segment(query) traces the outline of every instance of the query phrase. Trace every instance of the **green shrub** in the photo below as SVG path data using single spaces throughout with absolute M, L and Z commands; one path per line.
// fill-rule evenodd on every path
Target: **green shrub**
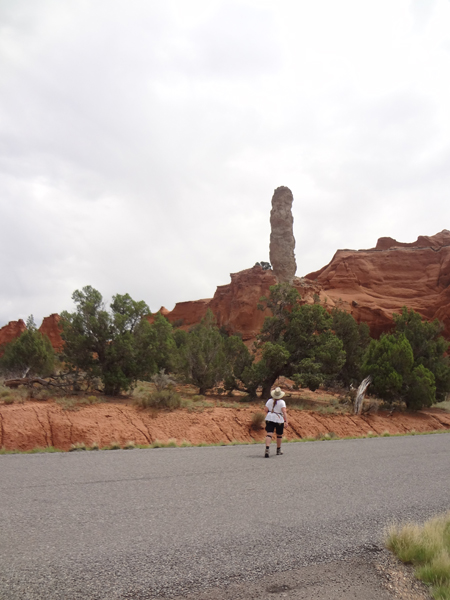
M 174 410 L 180 408 L 182 401 L 181 396 L 173 390 L 165 389 L 166 390 L 156 391 L 138 399 L 137 402 L 140 407 L 145 409 L 149 408 L 158 409 Z
M 12 374 L 20 374 L 20 376 L 40 376 L 45 377 L 49 375 L 54 371 L 55 353 L 48 337 L 38 332 L 32 314 L 27 320 L 27 329 L 20 336 L 4 346 L 4 351 L 0 361 L 0 368 L 2 372 Z
M 6 405 L 10 405 L 14 403 L 14 398 L 10 396 L 5 396 L 3 400 L 3 403 Z
M 209 308 L 204 318 L 188 332 L 177 331 L 175 338 L 178 348 L 177 371 L 188 382 L 198 387 L 200 395 L 215 387 L 226 376 L 228 364 L 225 349 L 224 338 L 218 328 L 213 314 Z

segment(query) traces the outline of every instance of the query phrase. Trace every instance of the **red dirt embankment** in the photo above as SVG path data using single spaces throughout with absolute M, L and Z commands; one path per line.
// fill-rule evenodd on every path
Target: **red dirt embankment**
M 131 406 L 115 403 L 86 406 L 76 411 L 65 411 L 53 402 L 28 401 L 26 404 L 0 405 L 0 447 L 12 450 L 28 450 L 38 447 L 52 446 L 67 451 L 75 442 L 83 442 L 88 445 L 98 443 L 101 447 L 117 442 L 123 445 L 130 441 L 140 444 L 150 444 L 156 440 L 164 442 L 174 438 L 178 443 L 185 441 L 195 444 L 202 443 L 226 443 L 235 440 L 245 442 L 264 440 L 264 430 L 252 431 L 250 426 L 252 415 L 259 410 L 254 407 L 236 408 L 207 408 L 200 412 L 181 411 L 152 413 Z M 364 436 L 371 432 L 376 434 L 389 433 L 406 433 L 414 430 L 418 432 L 450 429 L 450 414 L 437 409 L 415 413 L 394 413 L 391 417 L 386 413 L 359 417 L 350 415 L 326 415 L 308 411 L 290 411 L 290 426 L 286 431 L 287 439 L 313 437 L 332 432 L 340 437 L 351 436 Z

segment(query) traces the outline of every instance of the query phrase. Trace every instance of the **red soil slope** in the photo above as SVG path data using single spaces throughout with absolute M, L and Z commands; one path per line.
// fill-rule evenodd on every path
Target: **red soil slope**
M 162 412 L 155 415 L 128 405 L 116 403 L 87 406 L 76 411 L 63 411 L 60 406 L 52 402 L 29 401 L 24 404 L 0 405 L 0 448 L 27 450 L 37 447 L 53 446 L 67 451 L 75 442 L 83 442 L 89 445 L 96 442 L 102 447 L 118 441 L 122 446 L 131 440 L 138 444 L 150 444 L 156 440 L 163 441 L 174 439 L 179 443 L 184 440 L 194 443 L 225 443 L 233 441 L 263 441 L 264 431 L 253 432 L 250 427 L 252 415 L 259 410 L 252 407 L 239 409 L 225 408 L 206 409 L 202 412 L 190 412 L 183 410 L 168 413 Z M 450 428 L 450 415 L 436 408 L 414 414 L 395 413 L 391 416 L 385 413 L 361 417 L 346 415 L 327 415 L 306 411 L 290 411 L 290 426 L 286 432 L 287 439 L 311 437 L 333 432 L 340 437 L 366 435 L 371 432 L 381 434 L 386 431 L 392 434 L 413 431 L 429 431 Z

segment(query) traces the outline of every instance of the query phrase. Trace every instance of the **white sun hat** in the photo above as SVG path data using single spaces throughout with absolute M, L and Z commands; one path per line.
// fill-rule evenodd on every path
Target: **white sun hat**
M 271 394 L 272 398 L 276 399 L 280 399 L 286 394 L 278 387 L 271 391 Z

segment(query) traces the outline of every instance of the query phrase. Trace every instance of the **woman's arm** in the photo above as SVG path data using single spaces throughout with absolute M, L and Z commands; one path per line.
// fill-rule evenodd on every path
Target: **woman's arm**
M 288 422 L 287 411 L 285 407 L 283 407 L 282 410 L 283 415 L 286 427 L 287 425 L 288 427 Z

